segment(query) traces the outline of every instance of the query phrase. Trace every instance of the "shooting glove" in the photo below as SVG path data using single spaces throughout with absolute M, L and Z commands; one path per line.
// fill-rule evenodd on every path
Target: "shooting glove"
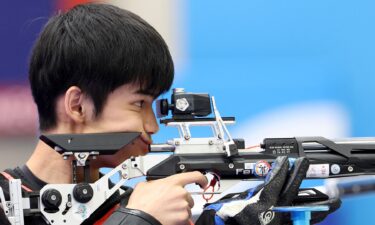
M 243 225 L 271 225 L 292 224 L 289 214 L 280 213 L 276 213 L 269 209 L 275 206 L 289 206 L 293 205 L 293 200 L 297 197 L 299 190 L 299 186 L 306 175 L 309 165 L 308 159 L 304 158 L 299 158 L 295 160 L 292 168 L 289 172 L 289 161 L 287 157 L 278 157 L 273 164 L 272 169 L 267 176 L 264 183 L 256 187 L 239 194 L 233 196 L 229 196 L 215 203 L 208 205 L 196 223 L 196 225 L 222 225 L 220 224 L 232 225 L 236 224 Z M 330 211 L 312 215 L 312 224 L 322 220 L 331 212 L 335 211 L 340 205 L 340 200 L 328 200 L 325 202 L 314 202 L 314 204 L 323 205 L 321 204 L 330 205 Z M 312 201 L 306 202 L 300 199 L 299 205 L 312 205 Z

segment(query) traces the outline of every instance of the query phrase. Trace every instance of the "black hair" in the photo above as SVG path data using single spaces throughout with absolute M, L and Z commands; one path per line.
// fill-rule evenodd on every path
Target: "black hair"
M 64 13 L 59 13 L 48 21 L 35 44 L 31 55 L 29 71 L 29 78 L 33 97 L 38 109 L 40 129 L 45 130 L 52 128 L 56 125 L 56 98 L 72 86 L 78 86 L 94 103 L 96 116 L 100 115 L 109 94 L 122 85 L 131 83 L 139 84 L 142 92 L 156 97 L 169 90 L 172 84 L 174 75 L 174 68 L 172 59 L 166 43 L 154 28 L 138 16 L 126 10 L 111 5 L 94 3 L 79 5 Z

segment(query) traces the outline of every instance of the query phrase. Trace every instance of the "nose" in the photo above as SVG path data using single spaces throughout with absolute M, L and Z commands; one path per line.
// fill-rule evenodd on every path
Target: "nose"
M 157 133 L 159 130 L 159 126 L 156 120 L 155 114 L 154 113 L 152 109 L 147 112 L 145 117 L 146 117 L 144 121 L 144 128 L 145 132 L 151 135 Z

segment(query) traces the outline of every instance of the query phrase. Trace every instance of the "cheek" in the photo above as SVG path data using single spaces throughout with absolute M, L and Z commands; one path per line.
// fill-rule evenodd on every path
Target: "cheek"
M 133 119 L 125 119 L 111 122 L 107 124 L 107 128 L 108 130 L 117 131 L 134 131 L 138 132 L 143 130 L 143 126 L 142 121 L 136 118 L 131 118 Z
M 93 128 L 94 132 L 112 132 L 131 131 L 142 132 L 143 130 L 143 125 L 142 118 L 140 115 L 128 113 L 126 114 L 119 114 L 107 115 L 94 123 L 92 124 L 94 125 L 89 127 Z

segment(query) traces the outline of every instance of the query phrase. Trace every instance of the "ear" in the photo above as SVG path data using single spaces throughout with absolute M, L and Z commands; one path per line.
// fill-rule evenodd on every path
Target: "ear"
M 75 86 L 71 86 L 65 93 L 64 103 L 66 115 L 73 121 L 77 123 L 84 123 L 88 115 L 86 115 L 88 111 L 86 108 L 87 108 L 87 98 L 79 87 Z

